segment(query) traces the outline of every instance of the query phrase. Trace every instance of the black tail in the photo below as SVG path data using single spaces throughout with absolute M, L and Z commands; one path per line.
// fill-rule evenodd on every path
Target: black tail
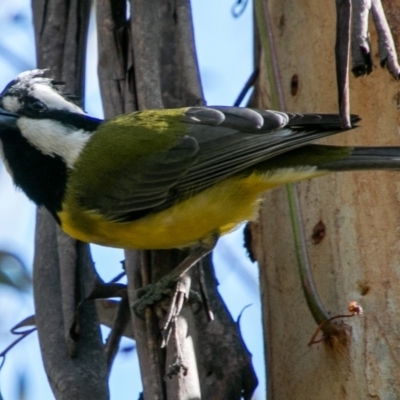
M 289 121 L 287 125 L 294 129 L 298 128 L 303 129 L 313 129 L 318 128 L 318 130 L 324 130 L 341 129 L 341 120 L 339 114 L 308 114 L 286 113 L 289 117 Z M 357 115 L 350 115 L 352 128 L 356 126 L 355 124 L 362 119 Z
M 343 158 L 325 163 L 318 164 L 318 169 L 326 169 L 330 171 L 374 170 L 400 170 L 400 147 L 353 147 L 350 154 Z

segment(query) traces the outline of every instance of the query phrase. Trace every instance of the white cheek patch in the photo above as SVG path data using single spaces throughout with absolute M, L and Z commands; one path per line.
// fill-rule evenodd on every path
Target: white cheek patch
M 21 108 L 21 105 L 19 101 L 16 97 L 12 96 L 4 96 L 2 100 L 2 104 L 4 109 L 11 112 L 17 113 L 20 108 Z
M 30 91 L 30 95 L 39 100 L 43 103 L 50 109 L 54 109 L 65 110 L 76 113 L 84 114 L 84 111 L 79 107 L 63 98 L 62 96 L 49 86 L 45 84 L 34 84 Z
M 76 130 L 61 123 L 50 119 L 40 119 L 38 120 L 25 117 L 21 117 L 18 121 L 17 124 L 22 134 L 30 143 L 44 154 L 52 156 L 58 155 L 63 158 L 69 168 L 73 168 L 76 161 L 84 147 L 91 137 L 90 132 L 86 131 L 82 129 Z

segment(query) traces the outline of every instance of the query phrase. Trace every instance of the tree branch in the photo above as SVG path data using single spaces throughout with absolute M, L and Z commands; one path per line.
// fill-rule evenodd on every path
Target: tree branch
M 52 216 L 45 209 L 38 210 L 33 275 L 35 308 L 36 312 L 35 318 L 44 365 L 52 389 L 57 400 L 68 399 L 108 399 L 107 369 L 94 301 L 83 302 L 77 315 L 77 305 L 87 298 L 94 286 L 97 278 L 90 256 L 88 245 L 76 242 L 65 235 L 57 226 Z M 83 74 L 87 31 L 90 7 L 90 1 L 33 0 L 33 8 L 38 65 L 41 68 L 49 68 L 54 79 L 66 81 L 66 91 L 82 97 L 84 84 Z

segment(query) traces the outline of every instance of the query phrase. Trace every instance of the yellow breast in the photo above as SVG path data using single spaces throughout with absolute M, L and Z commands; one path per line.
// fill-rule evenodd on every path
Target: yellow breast
M 93 211 L 77 210 L 64 203 L 63 209 L 59 214 L 63 230 L 73 237 L 82 241 L 114 247 L 137 249 L 159 249 L 180 248 L 190 246 L 214 233 L 222 235 L 230 231 L 243 221 L 251 220 L 256 217 L 262 193 L 274 187 L 287 183 L 324 175 L 325 171 L 318 171 L 309 167 L 298 170 L 290 169 L 282 169 L 267 173 L 254 173 L 246 177 L 233 177 L 225 180 L 212 187 L 165 210 L 131 222 L 116 222 L 107 220 L 99 214 Z

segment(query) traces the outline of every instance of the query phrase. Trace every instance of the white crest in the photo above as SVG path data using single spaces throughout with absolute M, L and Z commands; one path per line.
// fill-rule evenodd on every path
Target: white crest
M 84 114 L 84 111 L 78 106 L 69 100 L 67 96 L 59 89 L 59 85 L 55 83 L 52 79 L 43 76 L 47 70 L 33 70 L 29 71 L 26 71 L 18 75 L 16 79 L 8 84 L 1 95 L 2 105 L 6 110 L 17 113 L 25 106 L 25 99 L 30 97 L 39 100 L 48 107 L 48 109 L 64 110 L 75 113 Z

